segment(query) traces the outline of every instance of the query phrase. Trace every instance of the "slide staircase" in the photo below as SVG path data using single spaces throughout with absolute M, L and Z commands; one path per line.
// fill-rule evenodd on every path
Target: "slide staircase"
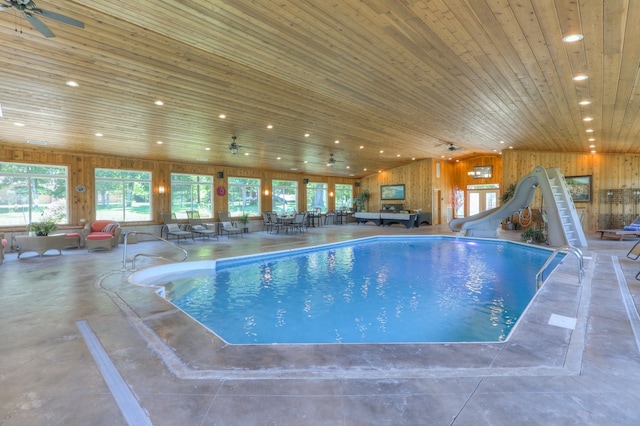
M 493 238 L 497 237 L 497 231 L 504 219 L 529 206 L 533 200 L 537 188 L 541 189 L 546 209 L 546 219 L 548 226 L 548 241 L 551 246 L 562 246 L 587 247 L 587 242 L 576 209 L 561 171 L 557 168 L 546 169 L 537 165 L 532 172 L 522 178 L 516 186 L 514 196 L 502 206 L 469 217 L 454 219 L 449 224 L 450 229 L 454 231 L 465 231 L 465 236 L 476 237 Z

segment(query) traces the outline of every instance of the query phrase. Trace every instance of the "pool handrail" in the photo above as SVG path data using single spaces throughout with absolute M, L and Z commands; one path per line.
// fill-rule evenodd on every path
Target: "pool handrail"
M 121 271 L 127 271 L 126 263 L 127 257 L 127 249 L 128 239 L 129 235 L 149 235 L 153 237 L 158 240 L 162 241 L 175 247 L 183 251 L 184 257 L 178 262 L 183 262 L 187 259 L 188 255 L 187 250 L 180 246 L 172 242 L 165 239 L 154 234 L 149 232 L 139 231 L 123 231 L 122 233 L 124 242 L 123 257 L 123 263 Z M 162 256 L 143 253 L 137 253 L 133 258 L 131 264 L 131 270 L 135 272 L 135 261 L 138 256 L 144 256 L 159 259 L 171 261 L 176 261 L 176 259 L 168 258 Z
M 584 275 L 584 267 L 583 256 L 582 251 L 578 248 L 574 246 L 568 245 L 564 245 L 566 246 L 561 246 L 555 249 L 544 264 L 536 274 L 536 281 L 537 289 L 539 289 L 543 282 L 543 274 L 545 270 L 554 259 L 558 253 L 566 253 L 564 254 L 572 253 L 577 257 L 579 265 L 579 273 L 578 275 L 579 279 L 579 283 L 581 283 Z

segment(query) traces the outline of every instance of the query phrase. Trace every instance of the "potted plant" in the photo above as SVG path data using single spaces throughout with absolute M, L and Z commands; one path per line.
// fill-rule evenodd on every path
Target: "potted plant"
M 358 207 L 358 211 L 364 211 L 364 206 L 366 202 L 370 199 L 370 193 L 368 189 L 363 189 L 354 199 L 354 204 Z
M 240 221 L 243 225 L 243 231 L 244 233 L 248 233 L 248 228 L 249 216 L 247 212 L 240 217 Z
M 543 231 L 539 229 L 535 228 L 529 228 L 521 234 L 521 239 L 527 242 L 542 243 L 546 241 L 546 238 Z
M 35 236 L 46 236 L 50 233 L 55 231 L 57 228 L 56 222 L 50 219 L 47 219 L 36 222 L 32 222 L 27 229 L 31 232 L 35 232 Z

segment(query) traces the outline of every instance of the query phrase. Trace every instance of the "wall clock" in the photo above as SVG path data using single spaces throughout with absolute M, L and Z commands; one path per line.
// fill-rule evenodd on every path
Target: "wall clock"
M 80 193 L 84 193 L 86 191 L 86 187 L 85 186 L 80 184 L 75 187 L 76 192 Z
M 217 195 L 222 196 L 226 195 L 226 188 L 224 186 L 220 186 L 216 188 Z

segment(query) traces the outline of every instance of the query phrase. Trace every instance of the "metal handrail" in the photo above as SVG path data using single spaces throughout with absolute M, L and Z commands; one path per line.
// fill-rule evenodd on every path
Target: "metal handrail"
M 582 252 L 579 248 L 569 245 L 557 247 L 544 264 L 536 274 L 536 279 L 537 289 L 539 289 L 543 282 L 543 275 L 544 271 L 554 259 L 558 253 L 570 253 L 574 254 L 577 258 L 579 263 L 579 283 L 581 283 L 584 275 L 584 267 L 583 256 Z
M 184 255 L 183 259 L 178 262 L 182 262 L 186 260 L 188 256 L 188 252 L 182 247 L 176 244 L 154 234 L 149 232 L 135 231 L 131 231 L 127 232 L 122 233 L 124 241 L 123 264 L 121 271 L 127 271 L 126 265 L 127 253 L 127 247 L 128 239 L 129 235 L 135 235 L 139 234 L 144 235 L 149 235 L 153 237 L 158 240 L 162 241 L 171 245 L 183 251 Z M 135 261 L 138 256 L 143 256 L 165 260 L 172 261 L 176 261 L 176 259 L 168 258 L 162 256 L 143 253 L 139 253 L 133 256 L 131 266 L 131 270 L 135 272 Z

